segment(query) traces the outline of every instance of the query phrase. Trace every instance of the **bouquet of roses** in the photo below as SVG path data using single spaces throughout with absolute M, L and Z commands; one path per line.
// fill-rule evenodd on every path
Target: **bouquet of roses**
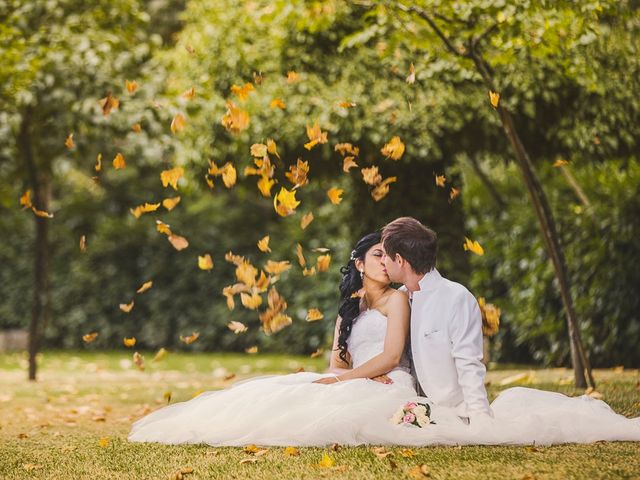
M 430 418 L 431 409 L 429 404 L 424 403 L 408 402 L 397 411 L 390 420 L 392 424 L 400 424 L 406 426 L 412 425 L 421 428 L 426 426 L 431 423 Z

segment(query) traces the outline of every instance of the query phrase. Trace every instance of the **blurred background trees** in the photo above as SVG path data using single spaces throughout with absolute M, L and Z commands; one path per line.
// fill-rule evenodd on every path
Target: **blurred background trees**
M 560 293 L 531 207 L 498 118 L 472 69 L 452 68 L 452 59 L 405 38 L 406 20 L 391 13 L 382 2 L 230 2 L 79 2 L 58 0 L 53 2 L 5 2 L 0 5 L 2 63 L 0 70 L 0 226 L 5 234 L 0 249 L 0 328 L 28 328 L 34 302 L 42 301 L 41 325 L 49 311 L 44 343 L 48 347 L 81 347 L 84 333 L 100 332 L 90 349 L 122 346 L 122 337 L 136 336 L 140 348 L 243 350 L 256 344 L 261 350 L 310 353 L 329 344 L 337 308 L 338 271 L 358 237 L 401 215 L 412 215 L 435 229 L 440 235 L 439 270 L 502 308 L 501 328 L 493 343 L 492 360 L 567 366 L 569 351 Z M 639 189 L 638 11 L 632 2 L 586 2 L 579 11 L 561 1 L 537 10 L 498 2 L 471 1 L 458 3 L 461 18 L 493 17 L 497 26 L 488 41 L 488 58 L 500 81 L 501 101 L 508 105 L 548 196 L 565 253 L 582 334 L 594 366 L 640 366 L 635 346 L 640 339 L 636 260 L 640 261 Z M 239 305 L 229 312 L 221 289 L 234 283 L 234 267 L 223 259 L 229 250 L 261 266 L 270 259 L 291 261 L 293 267 L 275 284 L 289 305 L 291 325 L 270 337 L 259 331 L 258 314 Z M 298 213 L 283 219 L 256 187 L 257 177 L 242 175 L 245 167 L 253 164 L 250 146 L 274 138 L 281 160 L 274 159 L 277 182 L 270 193 L 293 186 L 282 174 L 300 158 L 310 163 L 309 184 L 298 190 Z M 347 142 L 359 147 L 358 167 L 378 166 L 383 178 L 397 176 L 386 197 L 376 203 L 358 168 L 344 174 L 336 144 Z M 319 246 L 332 250 L 330 271 L 304 277 L 294 250 L 299 242 L 313 265 Z M 219 166 L 231 161 L 238 170 L 238 184 L 229 190 L 217 179 L 212 190 L 204 179 L 211 159 Z M 238 134 L 229 133 L 220 122 L 230 99 L 250 113 L 249 127 Z M 36 288 L 36 224 L 47 224 L 48 274 Z M 180 194 L 182 202 L 170 213 L 163 209 L 135 218 L 128 209 Z M 154 227 L 158 218 L 189 239 L 189 248 L 177 252 Z M 30 149 L 45 189 L 29 175 L 21 141 L 27 117 Z M 177 192 L 161 187 L 160 172 L 178 165 L 186 170 Z M 399 162 L 384 158 L 379 149 L 397 134 L 407 147 Z M 26 189 L 34 190 L 34 205 L 55 215 L 49 220 L 20 209 L 19 200 Z M 307 151 L 305 127 L 317 121 L 329 142 Z M 126 314 L 117 307 L 134 299 L 135 290 L 148 279 L 155 283 Z M 486 253 L 478 257 L 462 249 L 465 235 L 480 242 Z M 111 93 L 121 103 L 105 117 L 99 100 Z M 177 113 L 185 114 L 187 128 L 172 135 L 169 124 Z M 211 252 L 215 266 L 209 273 L 198 269 L 197 257 Z M 255 88 L 242 103 L 230 89 L 251 82 Z M 330 187 L 344 188 L 343 202 L 333 206 L 325 194 Z M 225 326 L 231 319 L 246 323 L 250 331 L 237 336 Z M 260 253 L 255 243 L 268 233 L 272 254 Z M 318 308 L 325 316 L 320 322 L 304 321 L 309 308 Z M 198 330 L 200 339 L 187 348 L 178 337 Z M 111 162 L 118 151 L 126 158 L 127 168 L 114 171 Z M 303 231 L 299 225 L 301 214 L 312 211 L 316 219 Z M 124 80 L 138 81 L 138 90 L 129 94 Z M 446 175 L 445 188 L 435 185 L 435 175 Z M 189 101 L 181 94 L 193 86 L 196 95 Z M 95 172 L 97 154 L 102 154 L 103 170 Z M 65 148 L 65 139 L 73 132 L 74 148 Z M 288 72 L 297 72 L 297 81 L 287 82 Z M 86 235 L 86 252 L 77 244 Z M 269 106 L 280 98 L 285 108 Z M 451 200 L 451 187 L 461 192 Z

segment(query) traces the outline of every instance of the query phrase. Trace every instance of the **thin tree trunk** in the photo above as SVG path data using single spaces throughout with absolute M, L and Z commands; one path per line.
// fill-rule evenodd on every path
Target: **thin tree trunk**
M 486 174 L 482 169 L 478 162 L 475 158 L 467 156 L 467 157 L 473 168 L 476 173 L 494 200 L 497 205 L 502 208 L 503 208 L 507 205 L 491 181 Z

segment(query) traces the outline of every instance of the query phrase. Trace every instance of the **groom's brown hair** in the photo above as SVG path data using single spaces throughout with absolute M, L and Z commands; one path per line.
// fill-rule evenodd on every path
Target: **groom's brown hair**
M 411 266 L 416 273 L 421 274 L 427 273 L 435 267 L 437 250 L 437 236 L 435 232 L 427 227 L 417 220 L 411 217 L 401 217 L 394 220 L 385 226 L 382 231 L 382 244 L 387 255 L 393 258 L 396 254 L 400 254 Z

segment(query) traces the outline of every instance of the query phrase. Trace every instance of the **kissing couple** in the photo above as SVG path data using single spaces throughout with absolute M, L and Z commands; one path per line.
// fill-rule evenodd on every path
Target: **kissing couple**
M 309 372 L 261 377 L 237 383 L 225 390 L 206 392 L 189 401 L 166 406 L 134 422 L 129 441 L 172 444 L 203 443 L 215 446 L 244 446 L 250 444 L 278 446 L 322 446 L 337 443 L 344 445 L 478 445 L 588 443 L 605 440 L 640 440 L 640 418 L 630 419 L 616 413 L 604 402 L 587 396 L 569 397 L 559 393 L 519 387 L 503 390 L 490 406 L 485 387 L 485 368 L 482 362 L 482 322 L 479 306 L 475 298 L 464 286 L 444 278 L 436 269 L 437 234 L 411 217 L 401 217 L 388 224 L 379 232 L 370 233 L 358 241 L 341 273 L 339 315 L 336 324 L 328 373 L 321 374 Z M 400 289 L 391 288 L 392 283 L 404 284 Z

